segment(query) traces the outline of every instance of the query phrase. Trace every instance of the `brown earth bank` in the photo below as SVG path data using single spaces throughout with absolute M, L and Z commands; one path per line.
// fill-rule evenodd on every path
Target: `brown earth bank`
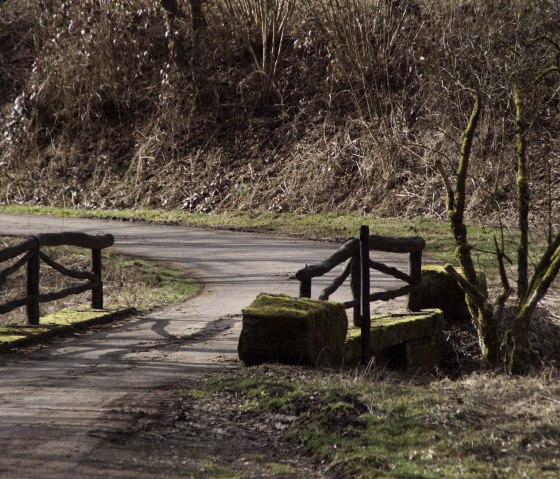
M 560 8 L 557 1 L 548 0 L 529 5 L 524 1 L 354 0 L 349 2 L 302 0 L 274 2 L 230 0 L 210 1 L 49 1 L 5 0 L 0 3 L 0 125 L 1 201 L 101 208 L 139 206 L 177 207 L 200 212 L 220 210 L 373 212 L 384 215 L 445 215 L 444 186 L 434 162 L 441 159 L 451 173 L 456 167 L 460 139 L 472 104 L 469 89 L 478 89 L 484 108 L 474 145 L 468 214 L 487 218 L 490 213 L 508 215 L 515 202 L 515 129 L 511 85 L 517 80 L 525 96 L 535 220 L 557 220 L 559 113 L 557 96 Z

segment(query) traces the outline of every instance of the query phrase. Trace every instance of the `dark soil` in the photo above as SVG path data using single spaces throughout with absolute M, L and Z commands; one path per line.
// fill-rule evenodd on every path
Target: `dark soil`
M 197 379 L 162 387 L 145 401 L 135 400 L 121 408 L 117 406 L 113 412 L 116 424 L 128 417 L 122 428 L 112 432 L 98 432 L 102 442 L 83 462 L 80 469 L 84 474 L 106 475 L 114 479 L 127 478 L 185 477 L 190 478 L 275 478 L 284 479 L 325 477 L 325 468 L 306 455 L 304 450 L 287 438 L 286 431 L 294 418 L 279 414 L 263 416 L 245 413 L 234 395 L 222 395 L 202 398 L 188 392 L 197 390 Z

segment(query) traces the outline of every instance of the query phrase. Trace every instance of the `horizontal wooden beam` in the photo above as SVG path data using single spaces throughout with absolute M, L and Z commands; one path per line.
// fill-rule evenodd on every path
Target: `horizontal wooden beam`
M 419 287 L 416 285 L 408 285 L 401 288 L 394 290 L 385 291 L 371 294 L 369 297 L 369 302 L 378 301 L 388 301 L 394 299 L 398 297 L 403 296 L 415 291 Z M 360 300 L 358 299 L 342 303 L 346 309 L 360 305 Z
M 33 301 L 33 297 L 26 296 L 26 297 L 15 300 L 9 301 L 5 303 L 0 305 L 0 314 L 4 314 L 9 312 L 19 307 L 24 306 L 29 304 Z
M 370 251 L 373 250 L 397 253 L 411 253 L 421 251 L 425 248 L 425 240 L 419 237 L 399 237 L 395 238 L 391 237 L 376 235 L 369 235 L 369 247 Z
M 85 292 L 94 288 L 95 284 L 89 281 L 88 283 L 67 288 L 60 290 L 56 292 L 41 294 L 38 297 L 39 304 L 40 303 L 48 302 L 56 300 L 75 294 L 79 294 Z
M 332 255 L 320 263 L 303 268 L 296 272 L 295 277 L 300 281 L 306 280 L 326 274 L 338 265 L 349 259 L 357 253 L 359 248 L 359 238 L 350 238 L 347 242 Z M 425 247 L 425 242 L 421 237 L 398 238 L 376 235 L 371 235 L 369 238 L 369 249 L 372 250 L 397 253 L 412 253 L 422 251 Z M 410 283 L 410 277 L 406 276 L 396 276 L 395 270 L 391 269 L 389 274 Z
M 322 276 L 332 270 L 333 268 L 347 260 L 357 253 L 359 246 L 359 238 L 351 238 L 331 256 L 318 264 L 308 266 L 299 270 L 294 276 L 300 281 L 308 280 L 314 277 Z
M 90 235 L 78 232 L 64 232 L 60 233 L 44 233 L 36 236 L 41 246 L 59 246 L 64 245 L 80 247 L 92 249 L 103 249 L 112 246 L 114 243 L 114 238 L 112 234 L 96 235 Z
M 79 294 L 93 289 L 95 284 L 89 281 L 88 283 L 67 288 L 55 292 L 38 295 L 38 302 L 41 303 L 53 301 L 75 294 Z M 26 297 L 10 301 L 0 305 L 0 314 L 4 314 L 17 308 L 23 306 L 33 303 L 35 297 L 31 296 L 26 296 Z

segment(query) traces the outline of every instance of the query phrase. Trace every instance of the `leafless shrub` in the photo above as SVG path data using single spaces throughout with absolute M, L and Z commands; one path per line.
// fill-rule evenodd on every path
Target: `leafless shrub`
M 31 77 L 14 104 L 13 118 L 6 130 L 6 147 L 13 158 L 30 155 L 40 150 L 42 158 L 34 170 L 37 175 L 56 176 L 62 158 L 67 171 L 73 167 L 91 171 L 91 166 L 102 159 L 97 158 L 99 146 L 109 140 L 115 141 L 116 131 L 129 125 L 149 107 L 144 86 L 152 83 L 159 70 L 155 70 L 151 55 L 158 56 L 162 46 L 147 38 L 146 32 L 156 28 L 154 24 L 155 10 L 144 2 L 66 1 L 44 13 L 44 34 L 46 38 L 34 62 Z
M 228 26 L 230 27 L 232 35 L 240 37 L 242 42 L 250 53 L 255 67 L 253 74 L 257 77 L 256 86 L 256 106 L 260 108 L 267 106 L 271 100 L 279 62 L 282 54 L 284 35 L 296 4 L 295 0 L 224 0 L 216 5 L 222 3 L 229 18 Z M 247 78 L 246 82 L 251 84 L 251 78 Z

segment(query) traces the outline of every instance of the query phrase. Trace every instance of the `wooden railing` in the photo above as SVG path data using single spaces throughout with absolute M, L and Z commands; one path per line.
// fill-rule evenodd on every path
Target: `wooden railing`
M 0 250 L 0 264 L 21 256 L 10 266 L 0 271 L 0 286 L 5 283 L 8 278 L 26 265 L 26 296 L 0 304 L 0 315 L 22 306 L 26 306 L 27 324 L 39 324 L 40 310 L 40 303 L 57 300 L 73 294 L 77 294 L 92 290 L 92 297 L 91 304 L 93 309 L 103 309 L 103 300 L 102 263 L 101 250 L 113 245 L 114 237 L 110 234 L 94 236 L 75 232 L 66 232 L 64 233 L 49 233 L 32 236 L 13 246 Z M 92 266 L 91 271 L 80 271 L 68 269 L 51 258 L 42 251 L 40 247 L 51 246 L 64 246 L 79 246 L 91 250 Z M 41 260 L 53 269 L 66 276 L 76 279 L 88 280 L 86 283 L 65 288 L 55 292 L 41 294 L 39 286 L 40 268 Z
M 371 324 L 370 313 L 370 302 L 375 301 L 386 301 L 395 299 L 402 296 L 408 295 L 407 307 L 411 311 L 420 311 L 420 287 L 422 252 L 425 246 L 425 242 L 421 237 L 401 238 L 396 238 L 374 235 L 369 236 L 369 227 L 364 225 L 360 230 L 360 238 L 351 238 L 338 250 L 330 257 L 318 264 L 307 266 L 297 272 L 295 276 L 300 282 L 300 297 L 311 297 L 312 279 L 324 275 L 340 264 L 345 263 L 341 274 L 334 279 L 319 295 L 319 299 L 326 300 L 350 277 L 350 287 L 352 294 L 352 299 L 343 303 L 346 309 L 353 308 L 353 323 L 361 328 L 362 359 L 363 364 L 369 363 L 371 354 L 370 331 Z M 384 264 L 370 259 L 369 251 L 377 251 L 409 254 L 409 272 L 405 273 L 396 268 Z M 371 293 L 370 274 L 370 269 L 376 270 L 407 283 L 404 287 L 393 290 Z

